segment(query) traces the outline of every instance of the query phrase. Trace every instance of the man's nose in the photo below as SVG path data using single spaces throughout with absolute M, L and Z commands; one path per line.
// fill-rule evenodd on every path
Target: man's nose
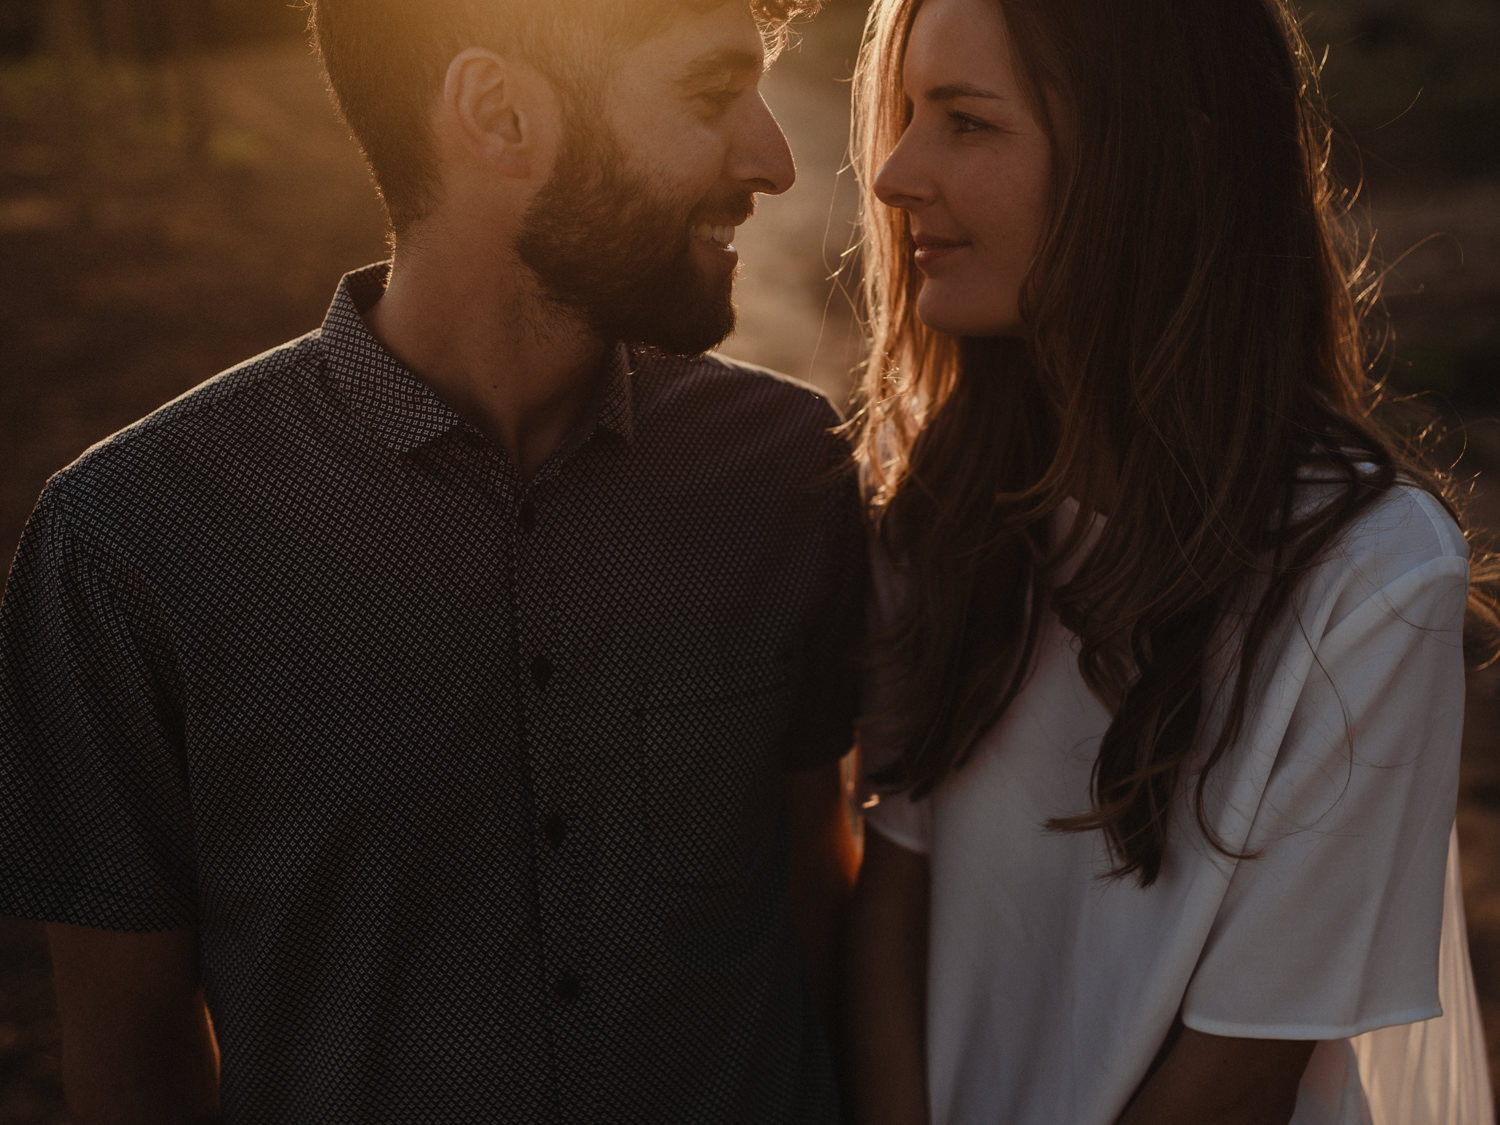
M 746 118 L 736 139 L 736 145 L 731 155 L 730 172 L 734 179 L 744 184 L 749 190 L 769 194 L 780 194 L 792 187 L 796 174 L 794 160 L 785 136 L 763 98 L 757 92 L 752 103 L 746 107 Z

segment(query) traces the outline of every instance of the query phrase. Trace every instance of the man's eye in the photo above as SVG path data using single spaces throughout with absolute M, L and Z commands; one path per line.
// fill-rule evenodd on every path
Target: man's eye
M 727 110 L 739 96 L 739 90 L 731 88 L 720 88 L 701 92 L 698 96 L 699 102 L 715 113 L 721 113 Z

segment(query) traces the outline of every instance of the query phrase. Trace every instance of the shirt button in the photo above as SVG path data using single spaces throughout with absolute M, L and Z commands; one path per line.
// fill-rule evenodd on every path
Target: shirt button
M 577 999 L 581 992 L 581 984 L 577 977 L 571 974 L 558 977 L 554 983 L 554 994 L 562 1001 L 571 1002 Z
M 518 523 L 521 530 L 526 533 L 532 532 L 537 524 L 537 509 L 531 500 L 525 500 L 520 503 L 518 514 Z
M 546 817 L 543 827 L 544 838 L 554 848 L 562 846 L 567 833 L 567 827 L 564 819 L 558 812 L 553 812 Z
M 544 655 L 537 655 L 530 664 L 530 673 L 534 683 L 540 688 L 546 688 L 554 673 L 554 668 L 551 661 Z

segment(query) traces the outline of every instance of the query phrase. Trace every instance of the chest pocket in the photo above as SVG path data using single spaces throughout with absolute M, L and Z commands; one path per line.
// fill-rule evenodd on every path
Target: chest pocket
M 706 666 L 651 686 L 638 713 L 637 757 L 646 852 L 654 874 L 666 882 L 703 887 L 725 886 L 742 880 L 769 854 L 777 827 L 784 746 L 792 686 L 785 661 L 763 661 L 752 664 Z

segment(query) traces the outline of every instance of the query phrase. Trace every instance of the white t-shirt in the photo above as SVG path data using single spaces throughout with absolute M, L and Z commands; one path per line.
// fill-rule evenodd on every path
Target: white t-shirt
M 1078 674 L 1076 640 L 1049 614 L 1028 684 L 965 767 L 921 801 L 889 796 L 865 810 L 870 825 L 893 842 L 929 856 L 931 879 L 927 1047 L 933 1125 L 1109 1125 L 1123 1111 L 1177 1016 L 1191 1029 L 1222 1036 L 1321 1040 L 1301 1087 L 1294 1125 L 1342 1125 L 1370 1120 L 1350 1039 L 1365 1031 L 1436 1017 L 1446 863 L 1456 798 L 1463 697 L 1461 641 L 1468 577 L 1466 542 L 1440 505 L 1420 490 L 1402 487 L 1382 498 L 1342 535 L 1337 548 L 1300 583 L 1291 612 L 1268 639 L 1241 737 L 1211 775 L 1206 812 L 1225 845 L 1257 857 L 1235 862 L 1205 843 L 1187 806 L 1177 812 L 1160 878 L 1149 888 L 1099 877 L 1111 867 L 1102 833 L 1051 833 L 1044 821 L 1090 808 L 1090 770 L 1110 716 Z M 877 610 L 888 613 L 897 595 L 889 568 L 876 565 Z M 1483 1087 L 1469 1096 L 1489 1100 L 1481 1044 L 1479 1057 L 1463 1062 Z M 1472 991 L 1465 948 L 1447 950 L 1463 960 L 1457 986 Z M 1433 1122 L 1480 1121 L 1476 1115 L 1432 1118 Z M 883 758 L 877 746 L 866 751 L 871 768 Z

